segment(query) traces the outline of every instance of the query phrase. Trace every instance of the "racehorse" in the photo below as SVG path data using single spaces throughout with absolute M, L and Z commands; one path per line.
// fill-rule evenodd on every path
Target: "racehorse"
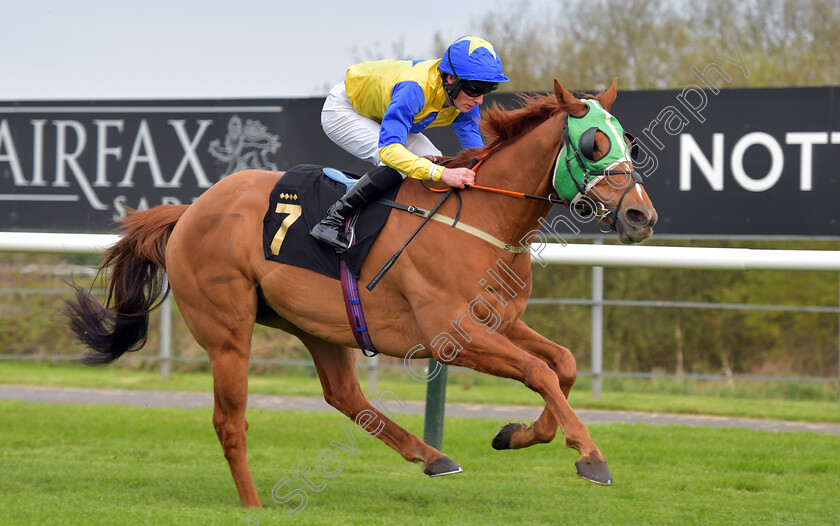
M 462 151 L 449 166 L 475 165 L 477 183 L 492 191 L 460 190 L 460 201 L 449 199 L 439 210 L 485 233 L 483 238 L 432 220 L 416 236 L 374 290 L 360 290 L 369 332 L 379 352 L 395 357 L 427 358 L 522 382 L 543 397 L 546 406 L 533 425 L 506 424 L 491 441 L 494 449 L 516 449 L 552 441 L 559 425 L 567 446 L 581 453 L 575 464 L 581 478 L 603 485 L 613 484 L 606 460 L 566 400 L 577 375 L 572 351 L 539 335 L 520 320 L 531 292 L 531 255 L 527 249 L 512 249 L 533 238 L 555 202 L 556 179 L 564 167 L 584 170 L 571 210 L 611 225 L 623 243 L 637 243 L 649 237 L 658 216 L 627 154 L 599 173 L 588 169 L 579 160 L 599 161 L 615 147 L 626 153 L 632 148 L 631 138 L 609 136 L 619 123 L 608 115 L 592 132 L 577 134 L 569 122 L 587 116 L 597 101 L 607 113 L 616 97 L 616 84 L 594 97 L 577 98 L 555 81 L 553 94 L 522 96 L 522 107 L 507 111 L 495 105 L 486 110 L 480 125 L 489 142 L 485 148 Z M 425 474 L 436 476 L 463 471 L 453 460 L 391 421 L 365 398 L 357 380 L 354 347 L 359 347 L 349 324 L 339 281 L 311 271 L 265 259 L 261 230 L 271 190 L 284 173 L 248 170 L 223 178 L 190 205 L 167 205 L 129 214 L 122 222 L 123 237 L 107 251 L 101 270 L 108 279 L 108 297 L 104 304 L 79 287 L 67 311 L 75 335 L 90 347 L 87 363 L 109 363 L 127 351 L 137 351 L 145 342 L 149 315 L 168 283 L 190 332 L 209 355 L 214 385 L 214 425 L 244 507 L 261 507 L 246 459 L 246 412 L 250 343 L 255 322 L 297 335 L 312 355 L 326 401 L 411 462 L 422 462 Z M 359 282 L 369 282 L 384 261 L 394 254 L 424 219 L 408 213 L 392 212 L 360 271 Z M 431 208 L 440 198 L 417 180 L 406 180 L 395 200 Z

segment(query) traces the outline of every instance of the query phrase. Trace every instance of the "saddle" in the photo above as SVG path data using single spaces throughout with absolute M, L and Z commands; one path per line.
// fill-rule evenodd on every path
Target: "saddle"
M 340 261 L 342 257 L 354 279 L 358 279 L 362 264 L 388 218 L 392 207 L 374 201 L 361 209 L 355 223 L 355 242 L 349 249 L 340 255 L 332 248 L 322 244 L 309 235 L 310 229 L 323 218 L 328 208 L 344 195 L 360 176 L 318 165 L 303 164 L 290 168 L 276 184 L 269 197 L 269 206 L 264 218 L 263 243 L 265 257 L 270 260 L 314 271 L 340 281 Z M 387 200 L 393 200 L 401 185 L 396 185 L 381 197 Z

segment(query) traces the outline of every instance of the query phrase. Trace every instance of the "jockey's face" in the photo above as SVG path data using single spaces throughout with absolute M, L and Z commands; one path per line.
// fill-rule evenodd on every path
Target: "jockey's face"
M 454 100 L 451 100 L 453 106 L 454 106 L 461 112 L 465 113 L 470 111 L 475 106 L 483 103 L 484 95 L 479 95 L 474 97 L 470 96 L 462 89 Z M 447 75 L 446 80 L 449 84 L 453 84 L 457 79 L 451 75 Z

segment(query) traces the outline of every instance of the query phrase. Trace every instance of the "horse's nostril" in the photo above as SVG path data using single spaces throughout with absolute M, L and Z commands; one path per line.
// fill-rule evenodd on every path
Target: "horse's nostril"
M 643 225 L 647 223 L 647 216 L 642 212 L 638 210 L 634 209 L 628 209 L 626 213 L 626 217 L 630 223 L 638 226 Z

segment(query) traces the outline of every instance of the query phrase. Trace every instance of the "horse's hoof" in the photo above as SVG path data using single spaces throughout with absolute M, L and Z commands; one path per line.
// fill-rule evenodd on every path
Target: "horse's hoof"
M 497 432 L 492 441 L 492 447 L 497 450 L 504 450 L 511 449 L 511 442 L 514 432 L 522 427 L 522 424 L 516 423 L 508 423 Z
M 580 460 L 575 463 L 577 470 L 577 474 L 583 479 L 600 485 L 609 486 L 613 485 L 613 478 L 607 466 L 607 463 L 602 461 L 598 462 L 580 461 Z
M 435 477 L 459 473 L 463 472 L 462 468 L 448 457 L 444 455 L 424 466 L 424 473 L 431 477 Z

